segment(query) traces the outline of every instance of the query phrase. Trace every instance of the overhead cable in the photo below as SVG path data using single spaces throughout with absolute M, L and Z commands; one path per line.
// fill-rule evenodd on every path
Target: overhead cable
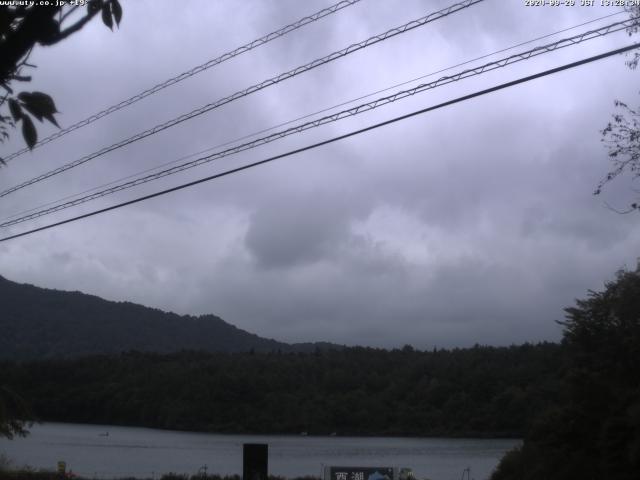
M 97 210 L 16 234 L 0 238 L 0 242 L 11 240 L 100 214 L 154 198 L 239 172 L 332 143 L 357 135 L 403 120 L 435 110 L 520 84 L 596 61 L 635 49 L 640 48 L 640 42 L 630 45 L 541 72 L 511 81 L 448 101 L 403 115 L 338 136 L 300 148 L 277 155 L 239 167 L 170 188 Z
M 8 227 L 79 205 L 120 191 L 129 189 L 171 175 L 278 140 L 284 137 L 354 116 L 435 88 L 495 70 L 528 59 L 610 34 L 627 28 L 633 24 L 633 20 L 620 21 L 601 28 L 585 32 L 519 53 L 447 76 L 442 77 L 432 82 L 421 84 L 411 89 L 403 90 L 381 98 L 277 132 L 270 135 L 205 156 L 123 183 L 77 198 L 73 200 L 40 210 L 0 223 L 0 227 Z
M 39 147 L 60 138 L 69 133 L 92 123 L 106 116 L 135 103 L 168 87 L 178 83 L 226 61 L 259 47 L 296 30 L 361 1 L 362 0 L 344 0 L 297 21 L 232 50 L 154 86 L 88 117 L 72 125 L 57 131 L 51 135 L 37 142 L 33 148 Z M 31 150 L 27 146 L 5 157 L 4 161 L 9 161 Z
M 110 152 L 169 128 L 231 102 L 298 75 L 355 52 L 450 15 L 485 0 L 464 0 L 464 1 L 450 6 L 443 9 L 389 30 L 381 34 L 373 36 L 361 42 L 353 44 L 345 48 L 266 80 L 226 97 L 175 118 L 90 154 L 26 181 L 8 189 L 0 192 L 1 197 L 64 172 Z
M 493 56 L 497 54 L 569 31 L 614 16 L 626 13 L 623 9 L 616 12 L 600 17 L 519 43 L 463 62 L 386 87 L 334 105 L 260 130 L 207 148 L 149 168 L 76 193 L 23 210 L 0 219 L 1 222 L 30 213 L 91 192 L 140 176 L 203 154 L 259 135 L 276 129 L 335 109 L 378 94 L 383 93 L 398 87 L 403 86 L 428 77 Z

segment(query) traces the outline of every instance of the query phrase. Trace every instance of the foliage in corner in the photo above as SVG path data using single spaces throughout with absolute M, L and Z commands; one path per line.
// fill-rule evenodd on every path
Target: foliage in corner
M 28 418 L 31 418 L 30 410 L 25 401 L 13 390 L 5 386 L 0 386 L 0 438 L 4 437 L 10 439 L 16 436 L 26 436 L 27 432 L 26 428 L 29 424 Z
M 603 141 L 607 147 L 609 158 L 614 166 L 599 183 L 593 194 L 599 196 L 605 185 L 625 172 L 631 173 L 633 179 L 640 177 L 640 112 L 630 107 L 625 103 L 616 99 L 614 103 L 619 112 L 613 114 L 612 119 L 601 132 Z M 630 36 L 640 32 L 640 6 L 626 6 L 626 9 L 634 23 L 631 27 L 627 28 L 627 32 Z M 640 60 L 640 52 L 635 50 L 632 59 L 625 62 L 630 69 L 636 69 Z M 629 213 L 635 211 L 640 212 L 640 199 L 632 202 L 626 210 L 618 211 L 618 213 Z
M 562 400 L 538 417 L 529 431 L 521 448 L 514 450 L 504 457 L 491 480 L 531 480 L 543 478 L 549 480 L 573 478 L 604 478 L 612 480 L 635 480 L 640 467 L 640 369 L 637 364 L 640 357 L 640 262 L 635 271 L 620 271 L 613 282 L 607 283 L 603 292 L 590 291 L 587 298 L 576 302 L 576 306 L 566 309 L 566 321 L 560 323 L 564 326 L 563 343 L 567 350 L 569 364 L 565 375 Z
M 44 120 L 59 126 L 54 116 L 57 111 L 54 101 L 48 94 L 36 91 L 15 93 L 13 82 L 30 82 L 31 76 L 22 74 L 24 69 L 35 68 L 28 61 L 29 56 L 35 45 L 52 46 L 80 30 L 95 16 L 100 13 L 104 24 L 112 30 L 114 25 L 119 26 L 122 18 L 122 9 L 118 0 L 91 0 L 86 3 L 86 9 L 83 14 L 78 5 L 51 6 L 31 5 L 26 2 L 18 2 L 26 5 L 0 5 L 0 86 L 6 92 L 0 98 L 0 108 L 6 108 L 5 112 L 0 113 L 0 142 L 6 141 L 10 136 L 10 130 L 20 125 L 22 135 L 29 149 L 33 149 L 39 140 L 34 119 L 40 122 Z M 4 165 L 4 161 L 0 156 L 0 163 Z

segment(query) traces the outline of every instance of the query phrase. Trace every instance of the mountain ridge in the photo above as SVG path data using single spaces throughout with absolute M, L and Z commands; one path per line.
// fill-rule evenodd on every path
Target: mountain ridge
M 34 285 L 17 283 L 0 276 L 0 336 L 0 359 L 25 360 L 74 357 L 97 354 L 115 354 L 128 351 L 170 353 L 185 350 L 199 350 L 209 352 L 236 352 L 257 351 L 308 352 L 316 349 L 339 348 L 343 347 L 325 342 L 291 344 L 270 338 L 265 338 L 239 328 L 212 314 L 196 316 L 179 314 L 126 301 L 112 301 L 78 291 L 68 291 L 38 287 Z

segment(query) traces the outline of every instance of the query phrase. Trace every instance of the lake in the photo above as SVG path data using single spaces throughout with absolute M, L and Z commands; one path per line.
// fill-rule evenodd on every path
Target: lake
M 242 443 L 267 443 L 269 447 L 269 473 L 289 477 L 309 475 L 320 476 L 323 466 L 390 466 L 411 468 L 418 479 L 445 480 L 459 480 L 465 468 L 470 467 L 472 479 L 482 480 L 488 477 L 504 453 L 520 442 L 512 439 L 470 439 L 290 436 L 280 435 L 228 435 L 170 431 L 142 428 L 52 423 L 33 425 L 29 437 L 10 440 L 0 439 L 0 450 L 17 466 L 27 465 L 36 468 L 55 469 L 57 461 L 64 460 L 74 473 L 87 477 L 110 478 L 125 476 L 152 478 L 168 472 L 195 474 L 206 464 L 208 472 L 226 475 L 242 473 Z

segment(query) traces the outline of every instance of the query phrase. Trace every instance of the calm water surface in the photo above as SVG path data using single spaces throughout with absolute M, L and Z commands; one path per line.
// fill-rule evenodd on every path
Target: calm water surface
M 308 475 L 320 476 L 322 465 L 357 466 L 391 466 L 412 468 L 418 479 L 447 480 L 459 480 L 464 468 L 471 467 L 471 477 L 480 480 L 487 478 L 503 454 L 520 442 L 512 440 L 408 438 L 280 436 L 224 435 L 169 431 L 141 428 L 50 423 L 33 426 L 29 437 L 11 440 L 0 439 L 0 451 L 10 458 L 15 466 L 28 465 L 35 468 L 55 469 L 58 460 L 64 460 L 73 472 L 88 477 L 111 478 L 120 476 L 159 477 L 161 473 L 172 472 L 193 474 L 206 464 L 209 473 L 242 474 L 242 443 L 269 443 L 269 473 L 288 477 Z

